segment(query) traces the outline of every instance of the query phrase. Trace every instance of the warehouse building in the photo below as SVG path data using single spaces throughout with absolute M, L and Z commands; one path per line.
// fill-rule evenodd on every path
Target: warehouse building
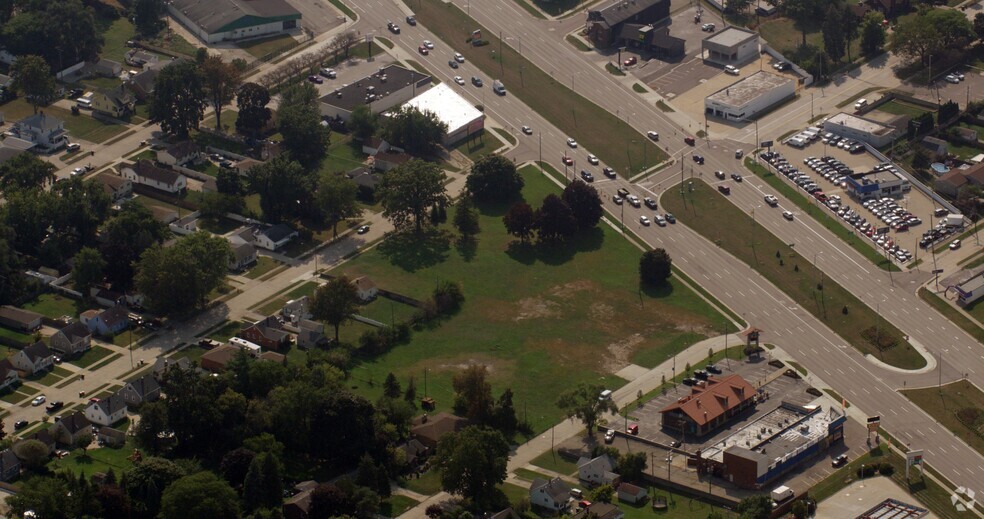
M 379 69 L 376 73 L 339 88 L 319 98 L 322 117 L 348 122 L 353 110 L 360 105 L 368 105 L 374 113 L 380 113 L 405 103 L 422 92 L 431 84 L 431 76 L 396 65 L 390 65 Z
M 795 80 L 763 71 L 759 71 L 705 98 L 705 113 L 709 116 L 736 121 L 745 121 L 753 118 L 795 95 Z
M 725 65 L 734 65 L 750 61 L 758 57 L 760 53 L 758 33 L 734 26 L 730 26 L 702 40 L 702 53 L 704 61 Z
M 647 25 L 666 25 L 670 15 L 670 0 L 617 0 L 600 9 L 589 10 L 585 27 L 586 34 L 596 47 L 606 48 L 616 44 L 623 45 L 637 36 L 637 31 L 639 27 Z M 635 30 L 624 31 L 628 25 L 635 26 Z
M 442 83 L 435 86 L 404 104 L 405 107 L 413 107 L 423 112 L 433 112 L 439 120 L 447 124 L 447 130 L 441 144 L 448 146 L 479 132 L 484 128 L 485 115 L 447 85 Z
M 841 112 L 827 119 L 823 124 L 824 130 L 838 135 L 863 141 L 877 148 L 890 144 L 895 137 L 899 135 L 898 129 L 872 120 Z
M 171 0 L 166 3 L 169 13 L 202 41 L 207 44 L 280 34 L 297 29 L 302 14 L 284 0 Z

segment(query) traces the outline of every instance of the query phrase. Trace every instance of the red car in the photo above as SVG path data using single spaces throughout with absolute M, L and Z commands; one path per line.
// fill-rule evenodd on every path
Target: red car
M 573 166 L 574 162 L 573 158 L 568 156 L 564 156 L 562 159 L 563 163 L 568 166 Z
M 634 423 L 628 427 L 628 433 L 634 435 L 638 435 L 639 429 L 639 428 L 638 424 Z
M 627 58 L 623 62 L 624 66 L 628 66 L 635 65 L 637 62 L 637 58 L 634 56 Z
M 686 144 L 693 146 L 695 145 L 695 141 L 694 137 L 693 137 L 688 136 L 684 138 Z
M 423 55 L 428 55 L 429 53 L 428 49 L 422 45 L 418 47 L 418 51 Z

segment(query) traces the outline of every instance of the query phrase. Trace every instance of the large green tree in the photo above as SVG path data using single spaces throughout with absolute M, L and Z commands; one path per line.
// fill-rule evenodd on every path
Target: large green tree
M 447 131 L 447 124 L 443 122 L 433 113 L 428 111 L 422 112 L 415 107 L 403 107 L 391 112 L 383 124 L 382 136 L 389 142 L 406 150 L 413 155 L 422 156 L 434 155 L 440 145 Z
M 611 398 L 598 398 L 605 387 L 597 385 L 582 383 L 575 388 L 561 394 L 556 401 L 557 406 L 565 413 L 568 418 L 578 418 L 585 426 L 589 435 L 593 435 L 598 420 L 604 412 L 614 413 L 618 412 L 618 408 Z
M 843 4 L 831 3 L 826 10 L 821 28 L 822 37 L 825 50 L 832 60 L 836 62 L 841 60 L 847 54 L 847 33 L 848 27 L 847 20 L 847 16 L 851 14 L 850 10 Z
M 450 493 L 461 495 L 472 500 L 478 509 L 487 509 L 493 502 L 498 491 L 496 487 L 505 480 L 510 447 L 505 437 L 498 431 L 487 427 L 469 426 L 456 433 L 447 434 L 439 441 L 434 463 L 440 468 L 442 488 Z
M 72 271 L 72 278 L 75 284 L 75 288 L 85 296 L 88 296 L 90 287 L 95 284 L 101 282 L 104 276 L 104 272 L 107 264 L 98 250 L 90 247 L 84 247 L 76 254 Z
M 865 16 L 860 28 L 860 45 L 862 53 L 868 56 L 873 56 L 881 52 L 886 40 L 886 33 L 882 23 L 883 17 L 880 13 L 869 13 Z
M 575 180 L 567 185 L 562 193 L 562 199 L 569 207 L 577 223 L 578 229 L 584 230 L 596 227 L 604 213 L 600 196 L 594 187 L 580 180 Z
M 536 225 L 536 214 L 530 205 L 522 201 L 512 205 L 502 219 L 508 233 L 520 239 L 522 243 L 528 242 L 535 233 Z
M 245 477 L 243 485 L 243 495 L 246 508 L 251 511 L 261 508 L 272 508 L 280 505 L 283 500 L 283 467 L 280 461 L 273 455 L 269 453 L 261 453 L 253 458 Z
M 155 122 L 159 123 L 163 132 L 179 139 L 187 138 L 191 129 L 196 129 L 204 114 L 207 102 L 202 72 L 194 62 L 182 61 L 163 68 L 155 80 L 154 90 L 149 107 L 150 118 Z
M 55 184 L 51 191 L 56 195 L 55 212 L 52 225 L 56 232 L 69 236 L 79 244 L 83 246 L 96 245 L 96 236 L 99 226 L 108 218 L 111 207 L 111 200 L 101 185 L 92 180 L 84 181 L 79 176 Z
M 577 229 L 577 221 L 569 205 L 553 193 L 545 197 L 540 208 L 535 212 L 536 228 L 540 242 L 553 242 L 565 239 L 573 235 Z
M 771 4 L 777 6 L 783 14 L 793 20 L 795 27 L 801 32 L 802 40 L 801 46 L 806 46 L 806 36 L 809 31 L 816 26 L 817 22 L 822 19 L 822 16 L 829 2 L 822 0 L 766 0 Z
M 672 261 L 668 253 L 662 248 L 645 251 L 640 259 L 639 269 L 640 281 L 644 284 L 650 286 L 659 286 L 664 284 L 671 274 Z
M 166 225 L 156 219 L 145 205 L 134 202 L 128 202 L 123 204 L 118 214 L 108 220 L 102 230 L 103 243 L 102 247 L 103 255 L 108 264 L 105 272 L 110 281 L 117 287 L 126 288 L 133 284 L 134 266 L 144 251 L 155 244 L 160 244 L 172 234 Z
M 364 140 L 374 135 L 379 125 L 378 119 L 377 115 L 373 113 L 369 105 L 361 104 L 354 108 L 348 122 L 348 127 L 352 133 L 357 139 Z
M 39 106 L 44 105 L 55 97 L 55 80 L 48 64 L 42 57 L 35 55 L 20 56 L 11 68 L 11 73 L 15 82 L 15 87 L 22 91 L 31 104 L 35 114 Z
M 54 212 L 57 202 L 56 197 L 51 193 L 37 188 L 11 192 L 6 194 L 2 212 L 4 223 L 14 233 L 11 242 L 17 251 L 25 254 L 36 255 L 40 250 L 43 243 L 54 220 Z
M 337 237 L 337 225 L 346 219 L 359 217 L 362 213 L 362 208 L 357 201 L 358 187 L 355 182 L 343 175 L 323 170 L 318 180 L 317 190 L 315 194 L 315 201 L 320 212 L 327 224 L 332 226 L 333 237 Z
M 446 203 L 448 199 L 445 186 L 446 176 L 442 169 L 436 164 L 414 159 L 388 172 L 376 190 L 384 208 L 383 215 L 389 219 L 397 229 L 404 230 L 413 226 L 417 232 L 421 231 L 426 219 L 428 209 L 433 206 Z
M 227 239 L 202 231 L 180 238 L 175 245 L 170 247 L 153 246 L 143 252 L 137 267 L 135 286 L 148 299 L 148 307 L 160 314 L 175 315 L 185 315 L 203 306 L 210 292 L 222 284 L 232 255 Z
M 336 344 L 339 338 L 339 330 L 341 325 L 348 320 L 357 311 L 360 302 L 356 287 L 345 275 L 334 278 L 318 288 L 315 292 L 311 302 L 311 312 L 314 318 L 330 325 L 334 328 Z
M 300 215 L 311 199 L 314 185 L 314 177 L 305 171 L 302 165 L 287 154 L 281 154 L 261 165 L 251 168 L 248 173 L 248 183 L 251 191 L 259 194 L 264 221 L 277 222 L 289 220 Z
M 235 491 L 224 481 L 211 472 L 205 471 L 182 478 L 169 485 L 162 495 L 160 517 L 167 519 L 239 519 L 239 503 Z
M 135 0 L 133 5 L 134 15 L 134 23 L 137 29 L 142 35 L 149 36 L 155 36 L 165 24 L 162 19 L 165 13 L 165 8 L 163 0 Z
M 473 164 L 466 180 L 466 186 L 469 192 L 474 196 L 477 201 L 504 202 L 518 196 L 524 186 L 523 178 L 512 161 L 500 155 L 491 154 L 483 157 Z
M 455 227 L 464 238 L 470 238 L 479 233 L 480 229 L 479 215 L 470 197 L 464 196 L 455 205 L 453 223 Z
M 308 169 L 315 169 L 326 155 L 331 131 L 322 121 L 317 102 L 317 92 L 309 81 L 288 88 L 281 96 L 281 101 L 277 114 L 278 131 L 283 135 L 283 143 L 293 158 Z
M 742 500 L 735 509 L 740 515 L 741 519 L 766 519 L 771 516 L 772 506 L 771 498 L 767 495 L 761 494 L 748 497 Z
M 220 55 L 209 55 L 201 65 L 201 70 L 204 81 L 203 85 L 206 96 L 214 111 L 216 119 L 216 130 L 221 131 L 221 113 L 223 108 L 234 100 L 237 90 L 242 82 L 241 74 L 237 68 L 230 63 L 225 63 Z
M 62 478 L 35 475 L 22 482 L 18 493 L 8 497 L 7 502 L 12 512 L 23 518 L 26 511 L 33 511 L 38 518 L 61 518 L 74 517 L 73 511 L 69 509 L 69 501 L 66 497 L 69 491 L 66 481 Z
M 22 153 L 0 164 L 0 190 L 7 192 L 11 190 L 23 189 L 44 188 L 55 179 L 55 168 L 53 164 L 42 160 L 32 153 Z
M 250 134 L 255 137 L 268 123 L 272 117 L 272 111 L 267 106 L 270 101 L 269 91 L 261 85 L 252 82 L 242 83 L 238 90 L 236 100 L 239 113 L 236 122 L 237 131 Z
M 963 48 L 976 38 L 971 21 L 967 19 L 961 11 L 950 9 L 929 9 L 923 12 L 915 13 L 900 18 L 891 35 L 890 46 L 892 50 L 912 60 L 918 58 L 922 64 L 926 64 L 930 56 L 948 48 Z
M 62 0 L 57 2 L 45 2 L 46 6 L 44 15 L 45 25 L 45 47 L 51 48 L 46 53 L 49 62 L 55 70 L 62 70 L 83 60 L 95 61 L 104 42 L 97 27 L 94 9 L 83 4 L 82 0 Z

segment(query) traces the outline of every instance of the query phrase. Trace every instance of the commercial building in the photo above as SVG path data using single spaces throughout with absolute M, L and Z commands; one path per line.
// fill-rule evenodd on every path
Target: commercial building
M 877 148 L 889 144 L 899 133 L 897 128 L 858 116 L 841 112 L 827 119 L 823 124 L 824 130 L 838 135 L 863 141 Z
M 420 93 L 431 84 L 431 76 L 396 65 L 390 65 L 380 69 L 376 73 L 334 90 L 320 98 L 321 115 L 326 118 L 331 118 L 347 122 L 353 110 L 360 105 L 368 105 L 374 113 L 380 113 L 405 103 Z
M 758 33 L 734 26 L 730 26 L 702 40 L 702 56 L 705 61 L 725 65 L 733 65 L 750 61 L 758 57 L 760 53 Z
M 447 130 L 441 142 L 446 146 L 459 141 L 484 129 L 485 114 L 477 109 L 468 101 L 447 85 L 442 83 L 415 97 L 402 106 L 407 107 L 413 107 L 423 112 L 432 112 L 439 120 L 447 125 Z
M 872 198 L 893 197 L 898 198 L 911 190 L 911 183 L 904 177 L 893 169 L 873 170 L 869 172 L 855 173 L 846 177 L 846 190 L 851 196 L 860 201 Z
M 700 380 L 692 389 L 692 393 L 661 410 L 663 428 L 681 432 L 694 437 L 701 437 L 719 428 L 731 418 L 754 405 L 757 393 L 754 387 L 736 373 L 719 378 L 711 376 L 706 380 Z
M 846 418 L 844 413 L 835 409 L 824 410 L 818 405 L 799 406 L 783 401 L 779 407 L 697 454 L 697 466 L 700 471 L 722 477 L 742 488 L 758 490 L 771 484 L 784 474 L 796 468 L 802 463 L 826 451 L 831 445 L 843 440 L 843 428 Z
M 284 33 L 298 28 L 301 13 L 284 0 L 173 0 L 165 3 L 171 15 L 202 41 L 208 44 Z
M 763 71 L 759 71 L 705 98 L 705 113 L 709 116 L 722 118 L 727 120 L 742 121 L 749 120 L 757 114 L 767 111 L 776 105 L 795 95 L 795 80 Z
M 984 294 L 984 271 L 963 282 L 953 287 L 956 291 L 958 296 L 957 303 L 962 306 L 970 305 L 980 299 Z
M 596 47 L 605 48 L 616 44 L 623 45 L 636 38 L 632 31 L 624 31 L 627 25 L 633 25 L 637 28 L 646 25 L 665 25 L 670 15 L 670 0 L 617 0 L 600 9 L 589 10 L 585 27 L 586 34 Z

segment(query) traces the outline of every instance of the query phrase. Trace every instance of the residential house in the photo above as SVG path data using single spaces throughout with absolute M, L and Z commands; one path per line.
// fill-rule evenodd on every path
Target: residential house
M 259 166 L 264 164 L 264 162 L 250 158 L 246 158 L 236 162 L 235 166 L 235 170 L 237 170 L 240 175 L 247 175 L 252 168 Z
M 925 136 L 919 143 L 920 145 L 934 156 L 946 156 L 948 152 L 948 142 L 945 140 L 929 136 Z
M 614 472 L 616 464 L 614 460 L 606 454 L 594 458 L 582 457 L 577 461 L 579 480 L 587 483 L 592 486 L 606 484 L 617 484 L 620 476 Z
M 38 313 L 22 309 L 9 305 L 0 306 L 0 325 L 22 332 L 32 332 L 40 328 L 42 323 L 42 315 Z
M 371 156 L 375 155 L 380 152 L 387 152 L 390 148 L 390 144 L 382 138 L 375 136 L 371 136 L 363 142 L 362 148 L 362 152 Z
M 73 322 L 54 333 L 49 340 L 49 347 L 55 351 L 65 355 L 71 355 L 83 353 L 91 348 L 91 341 L 92 333 L 86 325 L 80 322 Z
M 23 436 L 17 443 L 29 440 L 35 440 L 40 442 L 46 446 L 49 453 L 54 452 L 56 445 L 56 439 L 52 434 L 50 429 L 42 429 L 27 436 Z
M 572 519 L 623 519 L 624 513 L 618 506 L 608 503 L 598 502 L 592 503 L 589 507 L 582 508 L 572 516 Z
M 126 433 L 108 426 L 103 426 L 99 428 L 97 435 L 97 440 L 103 443 L 107 446 L 116 448 L 124 446 L 126 442 Z
M 119 86 L 111 89 L 96 91 L 91 99 L 91 106 L 93 113 L 96 113 L 119 119 L 127 117 L 134 112 L 136 100 L 135 96 L 121 83 Z
M 106 172 L 103 172 L 93 177 L 93 180 L 100 184 L 113 203 L 118 203 L 123 200 L 132 196 L 132 181 L 123 177 Z
M 412 424 L 410 437 L 418 440 L 429 449 L 436 449 L 438 443 L 441 438 L 450 433 L 459 431 L 468 425 L 468 421 L 466 418 L 453 415 L 446 412 L 439 412 L 432 415 L 425 414 L 414 419 Z
M 282 354 L 276 352 L 270 351 L 264 351 L 259 355 L 258 360 L 267 361 L 277 363 L 286 366 L 286 356 Z
M 100 305 L 106 307 L 111 307 L 124 304 L 125 300 L 125 295 L 110 289 L 109 285 L 99 285 L 90 287 L 89 296 L 93 299 Z
M 258 345 L 264 350 L 279 350 L 290 346 L 291 341 L 290 334 L 281 328 L 278 320 L 274 317 L 270 316 L 253 324 L 239 332 L 237 336 Z
M 124 419 L 127 414 L 127 403 L 119 392 L 110 396 L 91 403 L 85 409 L 85 417 L 91 422 L 98 425 L 106 426 L 110 426 Z
M 282 511 L 285 519 L 308 519 L 308 515 L 310 510 L 311 494 L 318 484 L 314 481 L 305 481 L 297 484 L 294 488 L 298 492 L 286 500 L 282 506 Z
M 110 78 L 118 78 L 122 72 L 122 64 L 113 60 L 105 59 L 101 59 L 93 63 L 87 63 L 84 68 L 85 73 Z
M 310 349 L 316 347 L 328 345 L 329 341 L 324 332 L 324 327 L 323 323 L 306 319 L 301 319 L 297 324 L 298 331 L 297 336 L 297 347 L 304 349 Z
M 71 446 L 75 445 L 84 438 L 92 439 L 92 424 L 86 417 L 82 411 L 77 411 L 69 415 L 61 417 L 49 430 L 59 444 Z
M 617 489 L 617 494 L 619 501 L 634 504 L 640 504 L 645 502 L 648 496 L 648 491 L 644 488 L 628 483 L 621 483 Z
M 225 367 L 240 350 L 238 347 L 226 344 L 213 348 L 200 357 L 200 365 L 202 369 L 214 373 L 220 373 L 224 371 Z
M 136 407 L 141 405 L 145 402 L 152 402 L 158 400 L 161 394 L 161 386 L 152 374 L 147 373 L 142 377 L 126 383 L 119 393 L 128 406 L 132 406 Z
M 138 99 L 143 100 L 148 100 L 153 93 L 155 85 L 156 79 L 163 67 L 157 66 L 150 66 L 139 72 L 138 74 L 131 76 L 126 84 Z
M 375 154 L 373 162 L 375 168 L 382 171 L 387 171 L 404 164 L 413 159 L 412 156 L 404 152 L 398 152 L 382 151 Z
M 530 487 L 529 494 L 530 504 L 536 506 L 558 513 L 562 512 L 568 509 L 571 498 L 571 487 L 559 477 L 548 480 L 540 478 L 535 478 Z
M 30 143 L 29 149 L 43 153 L 50 153 L 65 147 L 68 143 L 68 135 L 64 127 L 64 123 L 61 119 L 48 115 L 43 111 L 24 118 L 14 124 L 10 131 L 16 137 Z
M 372 301 L 378 294 L 379 290 L 375 283 L 367 276 L 362 276 L 352 281 L 356 288 L 358 297 L 364 302 Z
M 44 370 L 51 369 L 54 365 L 54 354 L 43 341 L 38 341 L 20 350 L 9 358 L 12 365 L 17 369 L 24 372 L 28 376 L 34 375 Z
M 148 160 L 142 159 L 135 164 L 131 163 L 123 163 L 118 167 L 122 176 L 137 184 L 145 185 L 169 193 L 174 194 L 183 192 L 187 186 L 187 178 L 183 175 L 172 170 L 159 167 Z
M 156 152 L 157 162 L 171 166 L 183 166 L 200 158 L 201 152 L 197 144 L 190 140 L 183 140 Z
M 4 391 L 17 385 L 20 379 L 17 371 L 9 359 L 0 360 L 0 391 Z
M 288 301 L 282 309 L 281 311 L 281 315 L 292 322 L 297 322 L 304 319 L 310 319 L 312 315 L 309 309 L 310 305 L 310 299 L 307 295 L 300 298 Z
M 15 478 L 20 474 L 21 464 L 20 460 L 10 448 L 0 451 L 0 481 L 7 482 Z
M 1 165 L 8 161 L 25 152 L 25 150 L 13 147 L 7 147 L 7 140 L 3 140 L 5 141 L 0 141 L 0 165 Z M 12 139 L 17 140 L 16 138 L 11 137 L 7 139 Z M 1 119 L 0 123 L 2 123 Z
M 430 451 L 423 443 L 416 439 L 410 439 L 398 447 L 399 449 L 403 450 L 406 466 L 413 469 L 423 464 L 426 459 L 429 455 Z
M 375 191 L 378 185 L 382 181 L 382 176 L 365 167 L 359 167 L 346 173 L 346 176 L 353 181 L 357 185 L 358 195 L 361 200 L 374 201 Z
M 233 254 L 228 266 L 231 271 L 238 272 L 243 272 L 258 261 L 258 255 L 255 247 L 249 243 L 236 243 L 230 238 L 231 249 Z
M 7 75 L 0 74 L 0 100 L 4 100 L 5 96 L 9 94 L 14 92 L 14 82 L 13 78 Z
M 520 519 L 520 516 L 516 513 L 512 507 L 508 507 L 488 517 L 488 519 Z
M 125 307 L 119 306 L 114 306 L 104 310 L 87 310 L 80 315 L 81 322 L 85 324 L 93 333 L 106 337 L 115 335 L 127 329 L 130 325 L 128 313 Z
M 182 357 L 176 360 L 163 357 L 158 357 L 155 361 L 152 371 L 154 378 L 159 382 L 163 381 L 169 372 L 174 369 L 182 369 L 187 370 L 193 368 L 191 361 L 186 357 Z
M 141 49 L 134 48 L 126 52 L 123 60 L 128 64 L 132 66 L 142 67 L 147 66 L 153 66 L 159 63 L 159 57 L 155 53 L 147 52 Z
M 275 251 L 288 243 L 294 238 L 298 236 L 298 233 L 286 224 L 277 224 L 257 233 L 255 239 L 255 245 L 270 251 Z

